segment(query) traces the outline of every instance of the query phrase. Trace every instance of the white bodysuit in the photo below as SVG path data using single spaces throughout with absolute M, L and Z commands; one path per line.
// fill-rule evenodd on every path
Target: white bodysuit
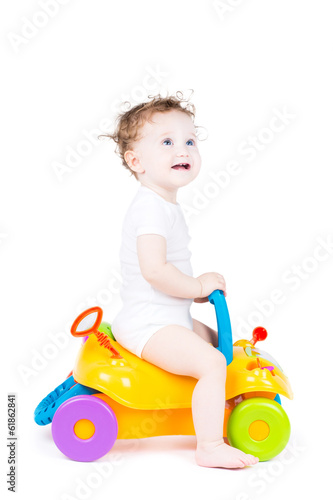
M 194 300 L 175 297 L 163 293 L 150 285 L 143 277 L 140 270 L 136 246 L 136 237 L 145 234 L 156 234 L 164 236 L 167 242 L 167 253 L 166 260 L 171 263 L 185 274 L 193 276 L 192 268 L 190 260 L 192 254 L 188 248 L 190 237 L 181 206 L 167 201 L 149 188 L 141 185 L 125 216 L 122 231 L 122 241 L 120 251 L 121 270 L 123 281 L 120 291 L 123 307 L 113 320 L 112 330 L 117 341 L 128 350 L 140 357 L 143 349 L 150 337 L 157 331 L 167 325 L 177 324 L 193 330 L 193 323 L 189 308 Z

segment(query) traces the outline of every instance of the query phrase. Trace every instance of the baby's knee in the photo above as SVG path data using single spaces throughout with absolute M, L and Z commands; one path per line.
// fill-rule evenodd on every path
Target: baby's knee
M 202 376 L 209 374 L 213 374 L 219 375 L 226 376 L 226 371 L 227 365 L 225 356 L 219 351 L 216 348 L 211 352 L 210 356 L 207 356 L 203 365 Z

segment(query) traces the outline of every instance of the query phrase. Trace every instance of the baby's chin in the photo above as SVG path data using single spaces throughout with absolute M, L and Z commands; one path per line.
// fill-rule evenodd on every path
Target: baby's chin
M 199 172 L 199 170 L 195 171 L 194 170 L 188 174 L 190 174 L 191 175 L 187 175 L 179 176 L 175 181 L 179 187 L 187 186 L 189 184 L 198 176 Z
M 190 184 L 194 179 L 194 177 L 188 178 L 183 178 L 185 177 L 181 178 L 173 179 L 171 184 L 176 187 L 179 188 L 184 187 Z

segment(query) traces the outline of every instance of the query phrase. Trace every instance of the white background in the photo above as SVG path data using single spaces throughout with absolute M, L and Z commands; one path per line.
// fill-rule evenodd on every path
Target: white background
M 219 10 L 211 0 L 123 1 L 22 1 L 3 4 L 1 15 L 2 52 L 1 130 L 0 238 L 1 328 L 2 348 L 1 445 L 1 485 L 6 491 L 6 394 L 15 392 L 18 404 L 18 498 L 132 498 L 198 498 L 247 500 L 291 498 L 292 488 L 299 495 L 318 495 L 318 488 L 329 488 L 328 460 L 332 434 L 329 411 L 332 347 L 332 273 L 333 269 L 332 186 L 332 10 L 330 1 L 246 0 L 220 2 Z M 105 132 L 111 126 L 123 100 L 138 103 L 150 94 L 183 91 L 195 90 L 191 98 L 197 109 L 196 124 L 204 127 L 207 139 L 201 143 L 202 171 L 194 183 L 179 191 L 178 202 L 195 209 L 189 218 L 194 275 L 216 270 L 226 276 L 228 303 L 235 339 L 243 330 L 263 323 L 270 335 L 262 347 L 279 361 L 289 377 L 296 398 L 282 401 L 293 425 L 288 453 L 247 470 L 203 469 L 194 463 L 195 437 L 164 437 L 140 440 L 135 451 L 129 454 L 119 440 L 109 454 L 97 463 L 106 467 L 98 471 L 94 463 L 76 463 L 65 458 L 53 444 L 50 426 L 38 427 L 33 420 L 33 411 L 41 399 L 64 380 L 71 369 L 80 343 L 67 332 L 77 313 L 95 303 L 104 308 L 104 319 L 111 322 L 121 305 L 119 294 L 119 252 L 122 218 L 139 185 L 122 166 L 111 141 L 87 142 L 85 132 Z M 194 304 L 193 315 L 214 327 L 216 318 L 211 304 Z M 238 169 L 224 186 L 212 185 L 211 172 L 224 175 L 230 161 L 238 161 Z M 66 156 L 76 149 L 76 165 L 57 175 L 54 163 L 66 165 Z M 255 138 L 259 147 L 244 155 L 244 145 Z M 279 132 L 267 130 L 272 122 L 281 125 Z M 277 111 L 288 118 L 271 122 Z M 271 301 L 271 294 L 281 297 L 278 304 Z M 154 80 L 151 72 L 161 75 Z

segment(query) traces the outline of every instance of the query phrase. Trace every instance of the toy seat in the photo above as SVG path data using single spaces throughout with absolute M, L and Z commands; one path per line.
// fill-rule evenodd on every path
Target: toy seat
M 136 356 L 124 348 L 117 342 L 110 339 L 112 345 L 122 357 L 115 357 L 106 349 L 100 346 L 95 335 L 91 335 L 79 350 L 73 371 L 74 378 L 78 383 L 100 391 L 119 403 L 128 407 L 138 409 L 179 408 L 190 408 L 192 395 L 197 380 L 191 377 L 172 374 Z

